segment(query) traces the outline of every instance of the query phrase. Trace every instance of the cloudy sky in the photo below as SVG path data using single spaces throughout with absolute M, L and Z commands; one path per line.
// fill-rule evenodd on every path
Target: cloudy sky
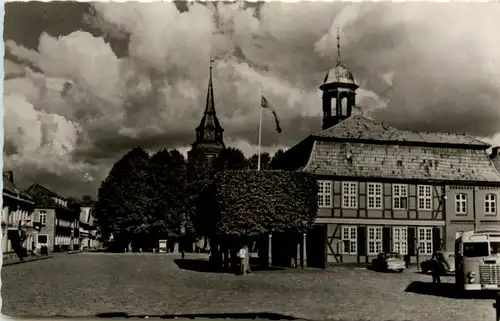
M 326 73 L 336 62 L 336 28 L 340 27 L 342 60 L 353 73 L 359 85 L 357 103 L 368 115 L 397 127 L 411 130 L 464 132 L 500 144 L 500 45 L 498 33 L 500 29 L 500 5 L 496 3 L 324 3 L 320 2 L 200 4 L 174 3 L 24 3 L 5 4 L 5 80 L 4 85 L 5 131 L 4 160 L 5 168 L 14 170 L 16 179 L 22 188 L 36 181 L 63 195 L 95 194 L 101 180 L 105 178 L 113 162 L 132 147 L 141 146 L 151 151 L 161 148 L 177 148 L 185 152 L 194 139 L 194 131 L 203 113 L 207 84 L 209 57 L 214 55 L 214 86 L 217 112 L 225 132 L 226 145 L 239 148 L 247 155 L 255 154 L 258 131 L 260 87 L 275 106 L 282 120 L 283 134 L 276 134 L 271 114 L 264 114 L 262 150 L 272 152 L 278 148 L 290 146 L 321 127 L 321 95 L 317 90 Z

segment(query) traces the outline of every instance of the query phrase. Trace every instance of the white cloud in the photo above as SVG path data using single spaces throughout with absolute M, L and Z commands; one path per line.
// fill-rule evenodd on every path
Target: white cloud
M 281 136 L 275 133 L 273 115 L 263 114 L 263 151 L 271 151 L 279 146 L 290 146 L 321 126 L 321 93 L 317 90 L 325 74 L 335 64 L 337 27 L 341 30 L 342 59 L 358 81 L 357 104 L 372 116 L 402 127 L 411 129 L 465 131 L 475 135 L 492 136 L 500 131 L 500 61 L 496 58 L 500 53 L 497 31 L 500 27 L 497 6 L 488 4 L 419 4 L 359 3 L 355 4 L 308 2 L 294 4 L 275 2 L 247 8 L 241 3 L 229 4 L 189 5 L 189 10 L 181 13 L 172 2 L 146 4 L 129 2 L 124 4 L 94 3 L 98 15 L 88 20 L 107 34 L 127 41 L 128 55 L 117 55 L 108 41 L 84 31 L 76 31 L 56 38 L 43 32 L 36 51 L 28 49 L 6 38 L 6 50 L 24 66 L 6 59 L 7 79 L 4 84 L 5 132 L 6 142 L 14 147 L 6 158 L 6 165 L 32 168 L 32 178 L 39 172 L 47 172 L 62 177 L 64 173 L 95 188 L 106 173 L 110 164 L 129 149 L 138 145 L 150 148 L 185 146 L 194 140 L 194 129 L 199 123 L 205 105 L 209 55 L 218 57 L 213 69 L 215 102 L 217 114 L 225 131 L 226 145 L 240 148 L 247 156 L 256 153 L 261 89 L 277 110 L 284 128 Z

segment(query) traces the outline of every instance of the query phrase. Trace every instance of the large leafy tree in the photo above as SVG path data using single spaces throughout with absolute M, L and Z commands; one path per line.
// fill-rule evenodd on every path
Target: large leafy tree
M 84 195 L 81 200 L 81 205 L 87 207 L 92 207 L 94 203 L 94 199 L 89 195 Z
M 169 235 L 178 235 L 183 221 L 183 216 L 188 208 L 185 200 L 187 183 L 186 179 L 187 167 L 184 157 L 177 150 L 169 151 L 163 149 L 152 156 L 150 161 L 151 167 L 151 183 L 154 193 L 153 197 L 154 215 L 155 221 L 151 228 L 151 233 L 160 237 L 165 237 Z
M 261 156 L 261 170 L 265 170 L 270 169 L 270 165 L 271 159 L 269 153 L 262 153 Z M 257 170 L 258 168 L 258 154 L 255 154 L 249 158 L 248 161 L 248 169 Z
M 279 169 L 280 167 L 280 162 L 284 161 L 283 160 L 284 151 L 282 149 L 278 149 L 273 156 L 270 161 L 269 166 L 272 169 Z
M 233 148 L 226 148 L 220 152 L 213 162 L 213 171 L 236 170 L 243 170 L 248 166 L 248 162 L 245 158 L 244 154 L 240 150 Z
M 95 204 L 95 216 L 100 227 L 100 231 L 105 239 L 112 234 L 115 240 L 122 246 L 126 245 L 134 238 L 139 238 L 147 233 L 149 228 L 154 222 L 152 199 L 153 193 L 150 184 L 150 179 L 151 175 L 150 171 L 149 156 L 142 148 L 136 147 L 123 156 L 112 168 L 108 176 L 102 183 L 98 193 L 98 198 Z

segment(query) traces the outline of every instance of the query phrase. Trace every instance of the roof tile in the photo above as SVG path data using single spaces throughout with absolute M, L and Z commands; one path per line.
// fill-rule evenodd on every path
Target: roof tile
M 401 130 L 383 123 L 365 117 L 361 115 L 355 115 L 330 128 L 321 131 L 313 135 L 314 137 L 325 138 L 331 138 L 357 140 L 365 140 L 391 142 L 403 142 L 444 144 L 465 145 L 489 147 L 489 144 L 485 143 L 465 134 L 443 133 L 416 132 Z
M 500 182 L 500 175 L 491 162 L 485 150 L 470 149 L 410 146 L 375 144 L 368 144 L 348 142 L 335 142 L 316 141 L 313 146 L 309 162 L 302 170 L 321 175 L 325 175 L 374 178 L 429 180 L 436 180 Z

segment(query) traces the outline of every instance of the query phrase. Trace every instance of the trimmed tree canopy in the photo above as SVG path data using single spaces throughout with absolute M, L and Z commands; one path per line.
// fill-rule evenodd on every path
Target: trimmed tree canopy
M 186 200 L 186 164 L 183 156 L 178 151 L 174 150 L 170 152 L 166 150 L 161 150 L 152 156 L 150 161 L 151 167 L 153 193 L 153 213 L 155 220 L 150 231 L 163 238 L 169 235 L 175 235 L 179 234 L 182 218 L 187 210 Z
M 313 175 L 302 172 L 280 171 L 245 171 L 226 171 L 217 173 L 205 199 L 213 202 L 205 202 L 205 207 L 209 212 L 215 232 L 219 234 L 242 235 L 255 235 L 275 231 L 297 231 L 302 232 L 306 230 L 313 224 L 317 214 L 317 182 Z

